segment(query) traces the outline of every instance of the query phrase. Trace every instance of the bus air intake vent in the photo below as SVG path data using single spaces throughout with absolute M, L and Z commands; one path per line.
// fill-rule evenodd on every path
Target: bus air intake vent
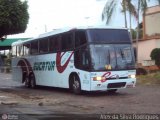
M 108 88 L 120 88 L 125 87 L 126 83 L 127 82 L 121 82 L 117 83 L 109 83 L 107 87 Z

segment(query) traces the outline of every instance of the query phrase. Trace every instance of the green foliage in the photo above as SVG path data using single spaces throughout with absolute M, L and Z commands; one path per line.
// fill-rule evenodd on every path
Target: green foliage
M 160 66 L 160 48 L 156 48 L 152 50 L 150 56 L 152 60 L 155 60 L 155 64 L 158 66 Z
M 160 72 L 154 72 L 156 73 L 152 73 L 145 75 L 141 75 L 137 76 L 137 84 L 146 85 L 160 85 Z
M 137 29 L 131 29 L 132 37 L 133 41 L 134 40 L 136 39 Z M 143 37 L 143 30 L 141 28 L 139 31 L 139 39 L 142 39 Z
M 103 10 L 102 16 L 102 20 L 105 20 L 106 18 L 106 24 L 110 24 L 109 23 L 112 17 L 115 10 L 115 8 L 117 5 L 117 0 L 108 0 Z
M 24 32 L 27 26 L 29 17 L 28 10 L 28 8 L 27 1 L 22 2 L 21 0 L 0 0 L 0 39 L 4 36 L 14 34 L 20 33 Z

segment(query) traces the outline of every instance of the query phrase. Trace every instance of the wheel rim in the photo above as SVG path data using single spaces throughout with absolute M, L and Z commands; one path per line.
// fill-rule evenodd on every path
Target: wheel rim
M 79 89 L 80 85 L 79 81 L 75 78 L 77 77 L 74 77 L 73 84 L 73 89 L 75 90 Z
M 25 86 L 28 87 L 29 87 L 29 80 L 27 76 L 25 79 Z

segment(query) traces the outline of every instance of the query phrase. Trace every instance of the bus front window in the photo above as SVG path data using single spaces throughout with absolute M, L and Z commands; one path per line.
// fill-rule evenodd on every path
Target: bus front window
M 126 69 L 130 69 L 134 68 L 134 60 L 133 55 L 131 49 L 131 45 L 119 45 L 105 44 L 99 45 L 101 44 L 94 44 L 96 45 L 91 45 L 91 56 L 92 66 L 93 70 L 111 70 Z

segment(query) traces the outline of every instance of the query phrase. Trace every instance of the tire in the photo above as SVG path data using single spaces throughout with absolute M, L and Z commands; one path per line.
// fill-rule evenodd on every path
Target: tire
M 110 89 L 112 90 L 107 90 L 108 93 L 112 94 L 116 93 L 117 89 Z
M 26 77 L 25 75 L 24 79 L 24 83 L 25 87 L 30 88 L 30 81 L 27 75 Z
M 36 88 L 36 84 L 35 77 L 32 73 L 30 76 L 30 88 L 35 89 Z
M 77 94 L 81 94 L 81 86 L 79 78 L 77 75 L 72 76 L 74 77 L 70 77 L 72 78 L 71 82 L 72 80 L 71 85 L 71 89 L 73 93 L 79 95 Z

